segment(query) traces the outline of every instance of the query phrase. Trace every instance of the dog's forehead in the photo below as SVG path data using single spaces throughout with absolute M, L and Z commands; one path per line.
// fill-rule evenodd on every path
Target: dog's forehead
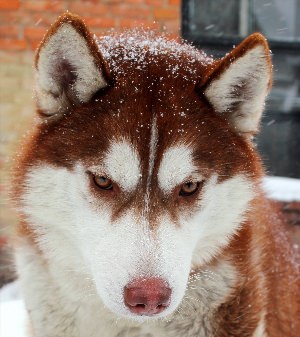
M 197 169 L 193 161 L 193 152 L 191 147 L 181 142 L 169 146 L 165 148 L 158 145 L 159 140 L 158 136 L 156 120 L 154 120 L 151 127 L 150 138 L 139 147 L 127 137 L 112 140 L 102 158 L 101 162 L 93 167 L 93 171 L 100 174 L 103 173 L 109 177 L 120 186 L 123 191 L 132 192 L 136 189 L 139 183 L 146 185 L 145 192 L 151 185 L 153 188 L 153 181 L 155 181 L 155 185 L 158 186 L 163 193 L 168 194 L 179 184 L 194 176 L 197 171 Z M 146 152 L 144 146 L 148 147 Z

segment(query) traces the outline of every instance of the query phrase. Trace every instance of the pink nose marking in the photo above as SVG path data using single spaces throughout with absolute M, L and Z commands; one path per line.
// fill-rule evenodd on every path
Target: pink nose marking
M 133 314 L 141 315 L 152 316 L 162 312 L 169 306 L 171 294 L 171 290 L 166 283 L 166 282 L 159 278 L 147 278 L 143 279 L 138 279 L 134 280 L 124 287 L 124 300 L 125 304 Z

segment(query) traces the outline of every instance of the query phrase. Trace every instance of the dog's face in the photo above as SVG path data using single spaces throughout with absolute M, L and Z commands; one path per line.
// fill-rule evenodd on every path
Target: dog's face
M 260 172 L 259 162 L 248 137 L 256 131 L 270 80 L 270 62 L 266 44 L 258 34 L 247 40 L 225 59 L 214 62 L 191 47 L 153 36 L 137 34 L 103 38 L 97 45 L 79 19 L 66 14 L 51 29 L 40 48 L 37 60 L 37 96 L 41 120 L 22 165 L 22 174 L 18 174 L 17 183 L 22 186 L 20 194 L 22 208 L 41 251 L 50 260 L 56 261 L 57 265 L 77 272 L 90 279 L 100 298 L 109 309 L 118 315 L 135 318 L 142 316 L 161 317 L 172 313 L 182 300 L 191 270 L 205 265 L 228 243 L 245 218 L 249 203 L 254 196 L 256 180 Z

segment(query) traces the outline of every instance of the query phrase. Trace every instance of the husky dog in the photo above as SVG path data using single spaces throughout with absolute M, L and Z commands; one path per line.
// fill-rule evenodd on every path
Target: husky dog
M 258 33 L 251 35 L 222 59 L 215 60 L 187 44 L 173 41 L 150 32 L 130 31 L 119 35 L 113 34 L 98 39 L 90 33 L 80 18 L 68 13 L 60 17 L 43 39 L 36 57 L 36 94 L 39 119 L 27 143 L 23 146 L 22 154 L 14 173 L 14 195 L 21 217 L 16 244 L 16 261 L 34 337 L 298 337 L 300 332 L 299 264 L 279 219 L 261 191 L 262 165 L 251 139 L 258 129 L 266 97 L 271 85 L 271 60 L 266 39 Z

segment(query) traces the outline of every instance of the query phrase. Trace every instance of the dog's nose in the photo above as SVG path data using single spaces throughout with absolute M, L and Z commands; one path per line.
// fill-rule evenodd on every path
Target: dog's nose
M 169 306 L 171 294 L 171 290 L 168 285 L 165 281 L 159 278 L 146 278 L 144 279 L 138 279 L 134 280 L 127 285 L 124 289 L 124 300 L 125 304 L 129 309 L 132 313 L 140 315 L 152 316 L 159 313 L 163 311 Z

